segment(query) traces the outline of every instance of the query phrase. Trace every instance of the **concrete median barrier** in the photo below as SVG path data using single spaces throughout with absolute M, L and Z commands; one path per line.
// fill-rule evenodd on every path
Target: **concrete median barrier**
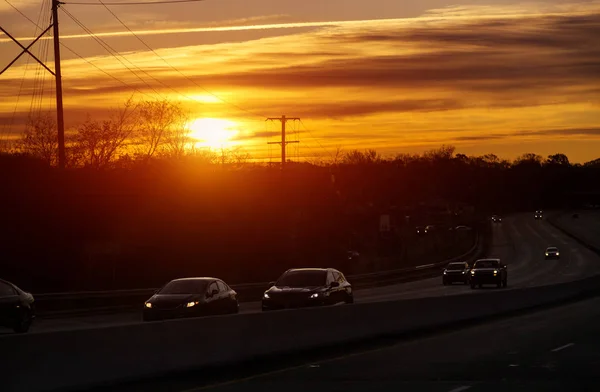
M 433 328 L 553 303 L 578 296 L 594 294 L 600 289 L 600 278 L 593 278 L 558 285 L 514 290 L 482 290 L 477 294 L 360 304 L 264 313 L 214 317 L 72 331 L 7 336 L 0 338 L 0 353 L 0 368 L 2 372 L 2 390 L 7 392 L 69 390 L 110 383 L 156 376 L 172 372 L 248 360 L 266 355 L 274 355 L 337 344 L 357 342 L 365 339 Z

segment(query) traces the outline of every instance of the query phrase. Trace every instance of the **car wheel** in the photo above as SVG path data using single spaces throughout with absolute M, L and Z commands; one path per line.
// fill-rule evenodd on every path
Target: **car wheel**
M 470 284 L 471 289 L 475 289 L 476 285 L 472 283 L 471 286 Z
M 482 284 L 479 284 L 478 287 L 480 290 L 482 288 Z
M 501 288 L 502 286 L 502 282 L 503 284 L 502 280 L 499 280 L 497 283 L 497 288 Z
M 354 298 L 352 294 L 347 294 L 346 296 L 345 303 L 348 304 L 353 304 L 354 302 Z
M 233 302 L 232 308 L 230 312 L 231 314 L 235 314 L 239 313 L 239 304 L 240 303 L 236 302 L 234 304 Z
M 28 313 L 24 313 L 18 321 L 16 325 L 15 325 L 13 329 L 15 333 L 24 333 L 28 332 L 32 323 L 32 319 L 30 314 Z
M 443 280 L 443 284 L 444 286 L 448 285 L 448 282 L 445 280 Z
M 503 282 L 503 287 L 507 287 L 507 278 L 505 278 Z

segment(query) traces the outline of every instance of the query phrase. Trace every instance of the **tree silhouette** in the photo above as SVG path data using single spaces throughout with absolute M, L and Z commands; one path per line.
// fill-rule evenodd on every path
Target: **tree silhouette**
M 56 165 L 58 157 L 58 144 L 57 129 L 55 121 L 48 112 L 29 119 L 27 125 L 26 129 L 18 145 L 27 155 L 41 159 L 49 165 Z

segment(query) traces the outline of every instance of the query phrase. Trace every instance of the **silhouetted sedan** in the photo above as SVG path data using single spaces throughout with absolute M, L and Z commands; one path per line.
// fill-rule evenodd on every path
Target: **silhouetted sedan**
M 4 280 L 0 280 L 0 326 L 11 328 L 18 333 L 24 333 L 28 331 L 35 317 L 34 298 L 31 294 L 22 290 L 13 284 Z
M 239 306 L 236 292 L 220 279 L 205 277 L 199 278 L 187 278 L 172 280 L 154 294 L 150 299 L 145 302 L 143 312 L 143 321 L 149 321 L 188 317 L 195 317 L 220 314 L 230 314 L 239 312 Z
M 447 285 L 456 282 L 460 282 L 464 284 L 468 284 L 470 277 L 470 268 L 468 263 L 464 262 L 452 262 L 454 263 L 449 263 L 443 272 L 443 285 Z
M 480 259 L 475 262 L 471 270 L 470 285 L 473 290 L 478 285 L 480 289 L 483 284 L 496 284 L 498 288 L 507 286 L 507 266 L 501 263 L 500 259 Z
M 353 303 L 354 299 L 351 285 L 340 271 L 330 268 L 323 269 L 319 268 L 308 268 L 304 269 L 291 269 L 285 272 L 276 282 L 272 282 L 271 287 L 264 293 L 262 301 L 262 310 L 264 311 L 280 309 L 330 305 L 338 303 Z
M 559 259 L 560 257 L 560 253 L 558 248 L 556 247 L 548 247 L 545 252 L 545 259 Z

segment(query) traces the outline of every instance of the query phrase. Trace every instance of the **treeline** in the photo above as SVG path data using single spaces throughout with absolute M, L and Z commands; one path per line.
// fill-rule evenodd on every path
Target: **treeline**
M 375 151 L 339 151 L 327 160 L 308 162 L 289 162 L 285 169 L 243 161 L 219 162 L 183 149 L 183 154 L 168 154 L 166 138 L 152 151 L 143 147 L 144 159 L 123 160 L 101 148 L 84 149 L 87 163 L 62 171 L 54 167 L 55 162 L 30 150 L 0 155 L 0 176 L 2 180 L 0 234 L 0 275 L 36 292 L 154 287 L 171 278 L 194 275 L 215 275 L 234 283 L 274 280 L 283 270 L 295 266 L 331 266 L 341 268 L 348 273 L 395 267 L 456 254 L 471 245 L 471 238 L 453 238 L 445 228 L 465 224 L 483 231 L 485 218 L 494 213 L 600 204 L 600 160 L 573 165 L 563 153 L 544 157 L 528 153 L 510 162 L 491 154 L 480 156 L 457 155 L 453 146 L 445 146 L 420 154 L 384 158 Z M 81 130 L 80 149 L 86 146 L 84 135 L 112 128 L 90 120 Z M 417 239 L 414 227 L 431 224 L 444 229 L 434 236 Z M 390 215 L 392 232 L 380 234 L 380 215 Z M 349 261 L 347 251 L 358 250 L 360 257 Z M 108 165 L 92 164 L 105 161 L 106 156 L 113 157 Z M 128 138 L 141 136 L 131 133 Z
M 88 117 L 85 121 L 65 131 L 66 168 L 79 168 L 84 167 L 97 169 L 130 167 L 154 159 L 180 160 L 184 157 L 193 157 L 197 160 L 211 163 L 244 165 L 251 156 L 241 148 L 224 148 L 217 151 L 196 148 L 198 141 L 189 135 L 190 113 L 183 109 L 181 103 L 167 100 L 157 101 L 136 101 L 129 99 L 121 108 L 114 110 L 108 118 L 100 121 Z M 56 166 L 58 162 L 58 148 L 57 127 L 53 116 L 48 113 L 39 113 L 29 119 L 22 137 L 2 148 L 6 153 L 36 158 L 51 166 Z

